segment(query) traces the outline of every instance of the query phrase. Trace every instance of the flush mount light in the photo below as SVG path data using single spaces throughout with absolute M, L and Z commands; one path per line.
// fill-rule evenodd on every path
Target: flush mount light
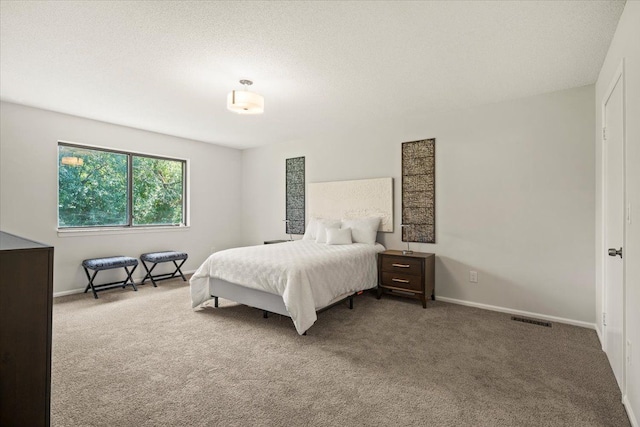
M 248 91 L 246 88 L 254 83 L 249 80 L 240 80 L 240 83 L 244 86 L 244 90 L 233 91 L 228 94 L 227 105 L 228 110 L 232 111 L 239 114 L 262 114 L 264 111 L 264 98 L 259 94 Z

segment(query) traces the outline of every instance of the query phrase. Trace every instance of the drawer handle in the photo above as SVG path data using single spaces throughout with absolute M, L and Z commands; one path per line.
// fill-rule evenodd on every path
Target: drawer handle
M 394 264 L 396 263 L 392 264 L 393 267 L 408 268 L 411 266 L 407 264 Z
M 398 279 L 396 278 L 392 278 L 392 281 L 402 283 L 409 283 L 409 280 Z

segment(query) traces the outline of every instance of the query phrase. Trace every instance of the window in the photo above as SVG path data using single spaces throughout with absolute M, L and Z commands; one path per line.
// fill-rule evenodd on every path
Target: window
M 58 228 L 119 227 L 186 225 L 186 162 L 182 160 L 165 158 L 59 143 L 58 148 Z

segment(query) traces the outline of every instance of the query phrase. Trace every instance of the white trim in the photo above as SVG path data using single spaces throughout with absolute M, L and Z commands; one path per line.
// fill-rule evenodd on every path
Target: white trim
M 615 88 L 619 80 L 622 76 L 624 71 L 624 59 L 623 57 L 616 70 L 605 94 L 602 103 L 603 105 L 607 103 Z
M 601 168 L 602 172 L 601 181 L 602 192 L 601 197 L 601 216 L 602 220 L 601 227 L 601 280 L 601 312 L 596 315 L 597 321 L 602 323 L 602 335 L 600 336 L 603 350 L 606 354 L 607 327 L 602 322 L 602 313 L 606 313 L 607 303 L 606 277 L 607 267 L 607 252 L 606 231 L 607 217 L 606 212 L 607 190 L 607 158 L 606 139 L 601 131 Z M 620 62 L 603 97 L 601 104 L 601 126 L 606 129 L 606 106 L 617 85 L 621 83 L 622 97 L 622 154 L 623 158 L 622 173 L 622 180 L 623 212 L 626 211 L 627 200 L 626 177 L 627 163 L 626 124 L 626 92 L 624 67 L 625 69 L 625 58 L 623 57 Z M 626 313 L 626 256 L 622 257 L 622 296 L 623 300 L 622 311 L 622 337 L 623 341 L 622 358 L 622 377 L 619 384 L 622 395 L 626 397 L 627 382 L 626 349 L 627 336 Z M 622 246 L 626 251 L 627 222 L 623 216 L 622 225 L 623 229 Z
M 603 351 L 605 350 L 604 345 L 602 334 L 600 330 L 598 328 L 596 323 L 596 325 L 595 329 L 601 346 L 601 348 Z
M 84 288 L 80 288 L 64 291 L 56 292 L 52 293 L 54 298 L 66 296 L 76 294 L 83 293 L 85 288 L 83 287 Z M 185 276 L 195 273 L 196 270 L 191 270 L 187 271 L 182 271 Z M 139 285 L 139 283 L 142 279 L 142 276 L 136 279 L 136 285 Z M 189 282 L 189 278 L 188 277 L 187 282 L 188 283 Z
M 605 290 L 606 276 L 606 264 L 607 242 L 605 241 L 606 233 L 606 177 L 607 171 L 606 142 L 603 132 L 600 133 L 601 147 L 601 169 L 602 173 L 601 180 L 601 186 L 602 190 L 600 207 L 602 220 L 600 230 L 602 247 L 599 250 L 601 254 L 601 283 L 602 287 L 601 310 L 596 316 L 597 320 L 602 326 L 602 331 L 601 342 L 604 350 L 606 346 L 606 327 L 602 321 L 602 313 L 606 313 L 606 294 Z M 606 105 L 623 74 L 624 68 L 624 57 L 621 61 L 614 74 L 601 103 L 601 127 L 606 129 Z M 623 81 L 623 104 L 624 102 L 624 79 Z M 624 128 L 623 130 L 623 152 L 624 150 Z M 624 105 L 623 107 L 623 128 L 624 126 Z M 623 172 L 623 181 L 624 179 L 624 170 Z
M 57 233 L 58 237 L 76 237 L 87 236 L 108 235 L 131 234 L 137 234 L 153 232 L 167 232 L 186 231 L 190 229 L 190 226 L 180 225 L 175 226 L 131 227 L 103 227 L 81 228 L 58 228 Z
M 551 321 L 592 329 L 596 329 L 596 325 L 593 323 L 570 319 L 531 312 L 513 309 L 497 306 L 462 300 L 452 298 L 437 296 L 435 300 L 446 302 L 483 309 L 493 311 L 519 315 Z
M 142 151 L 132 151 L 128 149 L 122 149 L 118 148 L 108 147 L 101 145 L 89 144 L 59 139 L 57 142 L 59 144 L 74 145 L 74 146 L 98 149 L 121 153 L 122 154 L 130 154 L 153 157 L 169 160 L 189 161 L 189 158 L 178 157 L 174 156 L 160 155 L 153 153 L 146 152 Z
M 633 412 L 631 403 L 629 401 L 627 396 L 625 395 L 623 398 L 623 404 L 626 410 L 630 423 L 632 427 L 640 427 L 638 423 L 634 413 Z
M 61 297 L 75 294 L 82 293 L 84 290 L 84 288 L 79 288 L 77 289 L 69 290 L 65 291 L 55 292 L 53 294 L 53 298 Z

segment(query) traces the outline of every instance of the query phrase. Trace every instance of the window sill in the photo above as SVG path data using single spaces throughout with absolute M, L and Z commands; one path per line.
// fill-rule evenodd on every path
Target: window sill
M 98 228 L 100 227 L 90 228 L 58 229 L 57 230 L 58 237 L 75 237 L 88 236 L 109 235 L 132 234 L 141 234 L 153 232 L 171 232 L 188 231 L 191 226 L 154 226 L 152 227 L 120 227 Z

